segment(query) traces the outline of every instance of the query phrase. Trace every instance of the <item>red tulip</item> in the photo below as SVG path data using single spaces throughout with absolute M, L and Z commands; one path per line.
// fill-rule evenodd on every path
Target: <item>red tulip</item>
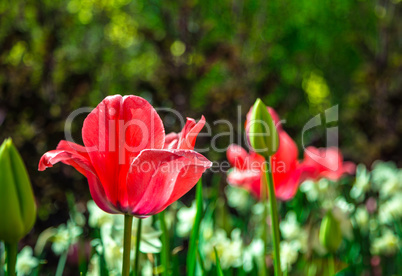
M 203 117 L 197 125 L 192 118 L 187 123 L 181 134 L 181 139 L 177 147 L 164 148 L 166 140 L 164 127 L 161 119 L 152 106 L 145 99 L 135 96 L 124 96 L 116 95 L 105 98 L 85 119 L 82 130 L 84 147 L 68 141 L 61 141 L 55 150 L 50 151 L 44 154 L 39 163 L 39 170 L 44 170 L 58 162 L 62 162 L 73 167 L 87 177 L 91 194 L 98 207 L 109 213 L 118 213 L 131 214 L 137 217 L 146 217 L 161 212 L 168 206 L 189 191 L 196 183 L 204 171 L 213 164 L 200 154 L 192 150 L 198 133 L 206 121 Z M 194 124 L 199 127 L 189 127 Z
M 268 107 L 268 110 L 276 125 L 279 137 L 279 149 L 272 157 L 272 171 L 275 188 L 275 193 L 278 198 L 284 200 L 288 200 L 294 197 L 300 183 L 307 179 L 317 180 L 324 177 L 333 180 L 337 180 L 345 173 L 352 174 L 355 170 L 355 164 L 348 162 L 343 162 L 343 156 L 337 148 L 319 149 L 312 147 L 308 147 L 305 152 L 305 159 L 301 162 L 297 161 L 298 151 L 296 144 L 291 138 L 283 129 L 278 115 L 272 108 Z M 234 168 L 228 173 L 228 179 L 229 184 L 245 188 L 258 198 L 261 197 L 261 188 L 262 162 L 265 161 L 263 157 L 253 152 L 247 153 L 242 147 L 232 144 L 227 151 L 227 157 L 229 161 Z M 246 130 L 248 129 L 247 123 L 251 114 L 251 108 L 247 115 Z
M 339 149 L 334 147 L 326 148 L 317 148 L 310 146 L 305 149 L 303 163 L 304 165 L 314 167 L 314 171 L 310 177 L 317 180 L 321 178 L 326 178 L 331 180 L 336 181 L 340 179 L 342 175 L 347 174 L 355 174 L 356 165 L 351 162 L 343 162 L 343 158 L 342 154 Z
M 299 185 L 309 174 L 312 168 L 308 166 L 300 164 L 297 159 L 298 152 L 294 141 L 290 138 L 286 132 L 282 131 L 278 133 L 279 135 L 279 149 L 272 157 L 272 172 L 276 197 L 283 200 L 288 200 L 294 197 Z M 232 185 L 242 187 L 249 191 L 259 199 L 261 196 L 261 177 L 265 177 L 264 173 L 262 169 L 262 165 L 265 160 L 263 157 L 254 152 L 247 153 L 244 149 L 237 145 L 232 144 L 227 151 L 227 157 L 233 168 L 228 174 L 228 182 Z
M 294 197 L 299 185 L 311 172 L 313 168 L 306 164 L 300 164 L 297 159 L 298 155 L 298 150 L 296 144 L 281 127 L 279 117 L 272 108 L 268 108 L 269 111 L 277 127 L 279 138 L 279 146 L 278 150 L 272 157 L 272 171 L 274 182 L 275 193 L 278 198 L 284 200 L 288 200 Z M 227 151 L 227 156 L 229 161 L 234 168 L 228 173 L 228 182 L 233 185 L 242 187 L 250 191 L 254 195 L 259 198 L 261 197 L 261 176 L 265 177 L 261 168 L 265 159 L 261 156 L 254 152 L 247 153 L 244 149 L 236 145 L 230 145 Z M 250 116 L 251 109 L 247 116 Z M 246 128 L 247 129 L 247 121 Z

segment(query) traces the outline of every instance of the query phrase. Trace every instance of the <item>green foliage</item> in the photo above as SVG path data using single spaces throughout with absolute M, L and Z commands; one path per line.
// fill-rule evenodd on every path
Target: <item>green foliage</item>
M 195 275 L 195 270 L 197 258 L 197 254 L 198 248 L 200 226 L 202 218 L 204 214 L 203 202 L 202 189 L 202 180 L 200 179 L 196 186 L 196 206 L 197 206 L 195 219 L 191 234 L 187 258 L 187 271 L 188 275 Z
M 214 251 L 216 259 L 217 274 L 218 276 L 222 276 L 224 275 L 221 267 L 218 253 L 215 247 L 214 250 Z

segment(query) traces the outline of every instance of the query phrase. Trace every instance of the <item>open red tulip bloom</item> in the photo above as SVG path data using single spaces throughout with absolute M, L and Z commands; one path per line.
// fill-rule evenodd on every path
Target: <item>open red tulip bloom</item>
M 62 162 L 72 166 L 87 177 L 91 195 L 98 206 L 103 210 L 109 213 L 116 213 L 131 214 L 138 217 L 146 217 L 161 212 L 168 206 L 189 191 L 197 182 L 205 170 L 213 164 L 202 155 L 193 150 L 197 135 L 205 123 L 204 116 L 197 124 L 192 118 L 188 120 L 182 132 L 178 134 L 170 134 L 165 137 L 165 130 L 161 119 L 155 110 L 145 99 L 135 96 L 124 96 L 116 95 L 105 98 L 85 119 L 82 130 L 82 136 L 85 147 L 68 141 L 61 141 L 55 150 L 50 151 L 44 154 L 39 163 L 39 170 L 44 170 L 58 162 Z
M 279 146 L 278 150 L 272 157 L 272 172 L 276 197 L 282 200 L 288 200 L 294 197 L 296 193 L 300 183 L 307 179 L 318 179 L 322 177 L 326 177 L 335 180 L 339 179 L 344 173 L 353 173 L 354 169 L 354 164 L 349 162 L 342 163 L 343 159 L 342 154 L 332 147 L 325 152 L 309 146 L 310 155 L 315 154 L 321 156 L 325 162 L 319 163 L 314 160 L 307 154 L 303 162 L 298 162 L 298 152 L 297 145 L 283 129 L 280 123 L 279 117 L 273 109 L 268 106 L 268 110 L 276 125 L 279 138 Z M 262 165 L 265 160 L 262 156 L 254 152 L 247 153 L 247 151 L 240 146 L 232 144 L 227 151 L 227 157 L 233 168 L 229 171 L 227 179 L 228 183 L 232 185 L 241 187 L 249 191 L 258 198 L 262 198 L 261 191 L 261 177 L 265 177 L 265 172 L 262 171 Z M 251 108 L 247 116 L 248 120 L 251 114 Z M 246 121 L 246 130 L 248 129 Z M 334 163 L 339 165 L 335 167 Z

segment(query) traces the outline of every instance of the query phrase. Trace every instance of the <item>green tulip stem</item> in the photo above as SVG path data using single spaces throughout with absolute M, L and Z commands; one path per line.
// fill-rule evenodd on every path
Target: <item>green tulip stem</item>
M 268 188 L 268 193 L 271 215 L 271 221 L 272 235 L 274 259 L 274 268 L 275 276 L 281 276 L 282 272 L 281 270 L 280 257 L 280 240 L 279 225 L 278 218 L 277 205 L 274 187 L 274 183 L 271 168 L 271 157 L 269 157 L 268 162 L 264 162 L 264 169 L 266 173 L 266 180 Z
M 122 276 L 129 276 L 130 270 L 130 256 L 131 246 L 132 226 L 133 216 L 131 215 L 126 215 L 128 214 L 124 215 L 124 236 L 123 253 L 122 274 Z
M 264 249 L 262 261 L 262 276 L 267 276 L 268 274 L 266 262 L 266 257 L 268 254 L 268 240 L 267 235 L 268 229 L 266 219 L 267 221 L 268 214 L 267 197 L 267 186 L 266 179 L 267 178 L 263 177 L 261 179 L 261 183 L 262 199 L 264 203 L 263 217 L 263 221 L 262 222 L 263 228 L 262 239 L 264 243 Z
M 18 248 L 17 249 L 18 243 L 6 243 L 5 245 L 6 249 L 7 263 L 7 276 L 16 276 L 16 272 L 15 270 L 17 258 L 17 254 Z
M 55 276 L 62 276 L 64 271 L 64 270 L 68 255 L 68 252 L 69 248 L 67 248 L 61 255 L 59 259 L 58 264 L 56 270 Z
M 328 264 L 328 273 L 330 276 L 335 275 L 335 268 L 334 255 L 331 253 L 329 257 Z
M 169 244 L 169 232 L 166 225 L 165 216 L 165 211 L 162 211 L 159 215 L 160 226 L 162 231 L 162 247 L 161 258 L 161 262 L 163 266 L 163 270 L 162 275 L 167 276 L 169 275 L 169 257 L 170 253 Z
M 139 219 L 138 222 L 136 239 L 135 256 L 134 271 L 134 275 L 136 276 L 140 275 L 139 268 L 140 250 L 141 233 L 142 223 L 142 219 Z

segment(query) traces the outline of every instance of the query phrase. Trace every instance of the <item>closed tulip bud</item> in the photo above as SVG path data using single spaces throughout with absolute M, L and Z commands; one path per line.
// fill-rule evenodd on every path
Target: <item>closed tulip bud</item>
M 338 221 L 333 215 L 331 211 L 328 211 L 321 223 L 320 231 L 319 234 L 319 238 L 321 243 L 328 251 L 332 253 L 336 252 L 340 245 L 342 240 L 342 236 L 339 222 Z
M 275 153 L 278 149 L 279 145 L 279 141 L 278 134 L 276 129 L 275 124 L 271 116 L 263 102 L 259 99 L 257 99 L 253 107 L 251 116 L 249 124 L 248 134 L 251 146 L 253 147 L 254 151 L 267 158 Z
M 32 188 L 27 171 L 21 157 L 13 144 L 11 139 L 6 139 L 0 147 L 0 240 L 12 244 L 17 242 L 27 234 L 32 228 L 36 219 L 36 208 Z

